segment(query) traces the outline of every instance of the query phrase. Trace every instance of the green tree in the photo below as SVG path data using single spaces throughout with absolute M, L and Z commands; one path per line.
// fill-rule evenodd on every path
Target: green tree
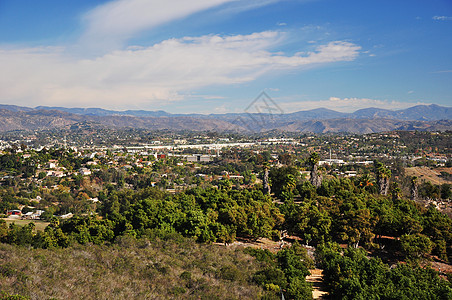
M 405 235 L 401 236 L 400 240 L 400 244 L 402 252 L 404 253 L 406 257 L 414 259 L 418 259 L 427 255 L 431 253 L 433 247 L 433 243 L 431 241 L 427 236 L 420 234 L 415 234 L 413 235 Z
M 442 184 L 440 188 L 440 190 L 441 198 L 447 200 L 447 199 L 451 199 L 452 195 L 452 185 L 448 184 Z
M 285 192 L 285 198 L 289 198 L 293 197 L 293 192 L 296 186 L 297 182 L 299 178 L 299 173 L 297 169 L 293 167 L 289 166 L 290 167 L 281 167 L 279 168 L 275 167 L 270 170 L 269 176 L 272 183 L 272 189 L 276 197 L 281 198 Z

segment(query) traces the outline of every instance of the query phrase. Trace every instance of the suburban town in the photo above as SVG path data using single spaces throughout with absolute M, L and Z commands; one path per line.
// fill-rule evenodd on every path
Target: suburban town
M 412 253 L 408 245 L 398 246 L 401 240 L 410 238 L 427 239 L 429 235 L 419 235 L 425 228 L 417 217 L 399 216 L 412 223 L 410 229 L 396 229 L 395 224 L 385 226 L 383 217 L 374 214 L 371 202 L 358 214 L 369 214 L 369 224 L 351 218 L 347 226 L 335 217 L 333 211 L 323 216 L 329 225 L 320 231 L 315 226 L 323 226 L 311 210 L 303 211 L 308 203 L 319 205 L 328 199 L 334 203 L 343 197 L 340 191 L 352 188 L 368 201 L 408 201 L 403 205 L 413 205 L 414 211 L 433 210 L 445 217 L 449 225 L 452 212 L 452 164 L 450 148 L 451 132 L 391 132 L 362 135 L 338 134 L 319 135 L 269 134 L 242 135 L 205 132 L 189 133 L 133 131 L 110 131 L 107 135 L 85 130 L 81 132 L 56 131 L 33 133 L 15 132 L 2 135 L 0 204 L 3 216 L 2 242 L 17 244 L 30 244 L 38 248 L 64 248 L 74 243 L 91 243 L 98 244 L 118 240 L 118 236 L 129 235 L 142 238 L 150 234 L 143 225 L 159 235 L 166 231 L 165 226 L 199 242 L 263 250 L 276 253 L 293 244 L 301 245 L 310 261 L 314 259 L 319 247 L 326 239 L 337 242 L 343 247 L 363 248 L 380 257 L 388 256 L 389 261 L 413 260 L 422 265 L 428 264 L 443 276 L 450 276 L 452 269 L 448 263 L 451 252 L 451 239 L 441 234 L 444 241 L 434 247 L 434 242 L 426 239 L 427 247 Z M 311 264 L 305 280 L 313 285 L 313 295 L 323 295 L 328 291 L 322 282 L 325 275 Z M 146 208 L 134 198 L 149 195 L 153 201 L 165 201 L 163 209 Z M 239 195 L 250 198 L 249 203 L 222 211 L 221 207 Z M 160 214 L 161 222 L 145 221 L 155 213 Z M 185 219 L 196 212 L 200 215 L 188 225 Z M 233 215 L 243 209 L 244 224 Z M 328 234 L 330 229 L 344 232 L 336 238 Z M 183 204 L 186 197 L 192 197 L 197 204 Z M 184 205 L 173 212 L 164 212 L 174 205 Z M 302 225 L 300 216 L 307 213 L 305 221 L 315 223 Z M 216 197 L 220 197 L 218 205 L 209 204 Z M 261 215 L 261 221 L 254 223 L 255 214 Z M 23 230 L 28 230 L 29 237 L 25 239 Z M 83 235 L 80 226 L 87 226 Z M 294 210 L 301 211 L 292 216 Z
M 297 0 L 138 0 L 38 1 L 0 0 L 0 300 L 132 299 L 247 300 L 452 300 L 452 0 L 373 1 Z

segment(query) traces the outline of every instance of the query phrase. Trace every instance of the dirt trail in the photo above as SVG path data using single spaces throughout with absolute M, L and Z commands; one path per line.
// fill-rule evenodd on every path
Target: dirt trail
M 247 241 L 243 240 L 239 241 L 235 241 L 234 243 L 228 244 L 228 247 L 249 247 L 266 249 L 274 253 L 280 251 L 282 246 L 287 246 L 291 244 L 286 242 L 286 243 L 282 245 L 280 242 L 276 242 L 265 238 L 261 238 L 255 241 Z M 306 277 L 306 282 L 312 283 L 313 293 L 313 299 L 326 299 L 324 298 L 327 294 L 323 280 L 323 270 L 319 269 L 310 269 L 310 275 Z M 219 245 L 223 245 L 225 244 L 215 243 Z M 311 252 L 313 251 L 311 248 Z
M 232 242 L 234 243 L 227 244 L 228 247 L 239 247 L 243 248 L 248 247 L 264 249 L 266 249 L 274 253 L 281 249 L 281 244 L 280 242 L 276 242 L 266 238 L 260 238 L 256 240 L 255 241 L 243 239 L 237 239 L 239 240 Z M 224 245 L 224 243 L 213 243 L 219 245 Z
M 313 291 L 313 299 L 324 299 L 324 296 L 328 293 L 324 291 L 323 274 L 323 270 L 319 269 L 314 269 L 309 271 L 312 272 L 310 273 L 312 274 L 306 277 L 306 282 L 312 283 Z

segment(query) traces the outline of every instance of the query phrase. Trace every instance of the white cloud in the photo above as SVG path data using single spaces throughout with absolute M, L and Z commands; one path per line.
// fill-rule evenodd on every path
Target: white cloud
M 61 48 L 0 49 L 0 63 L 3 71 L 0 75 L 0 101 L 9 102 L 14 98 L 18 105 L 56 105 L 90 107 L 97 106 L 120 109 L 129 108 L 132 102 L 137 107 L 152 108 L 152 104 L 183 99 L 182 95 L 198 88 L 207 86 L 237 84 L 252 81 L 271 70 L 302 69 L 313 65 L 354 60 L 359 53 L 360 47 L 349 42 L 335 41 L 319 46 L 313 51 L 289 56 L 268 51 L 284 39 L 285 34 L 281 32 L 267 31 L 246 35 L 221 36 L 213 35 L 166 40 L 150 47 L 131 47 L 125 50 L 119 50 L 91 59 L 78 59 L 68 54 Z
M 452 70 L 441 70 L 439 71 L 435 71 L 429 73 L 452 73 Z
M 283 103 L 277 102 L 285 111 L 295 112 L 294 111 L 308 110 L 318 108 L 326 108 L 342 112 L 353 112 L 360 109 L 372 107 L 380 108 L 384 109 L 395 110 L 402 109 L 422 104 L 429 104 L 427 103 L 418 102 L 414 103 L 385 100 L 372 99 L 366 98 L 347 98 L 331 97 L 327 100 L 311 101 L 287 102 Z
M 78 51 L 84 50 L 87 53 L 101 53 L 113 49 L 117 49 L 123 47 L 127 40 L 143 32 L 168 23 L 185 18 L 191 15 L 215 8 L 217 12 L 225 14 L 231 14 L 253 9 L 271 4 L 283 0 L 170 0 L 115 0 L 98 6 L 82 16 L 82 20 L 85 30 L 80 39 L 78 45 Z
M 239 0 L 233 2 L 229 5 L 223 8 L 218 12 L 221 14 L 235 14 L 240 13 L 244 11 L 256 9 L 260 7 L 267 6 L 284 0 Z M 311 1 L 309 0 L 304 0 L 305 1 Z M 302 0 L 298 0 L 298 1 L 302 1 Z
M 215 108 L 214 109 L 214 113 L 219 114 L 228 113 L 229 111 L 229 110 L 226 106 L 226 104 L 224 104 Z M 208 112 L 206 113 L 210 113 L 212 112 Z
M 225 99 L 227 98 L 223 96 L 213 95 L 196 95 L 196 97 L 198 97 L 202 99 L 209 100 L 216 100 L 221 99 Z
M 431 18 L 434 20 L 441 21 L 445 21 L 452 20 L 452 17 L 448 16 L 435 16 Z
M 136 34 L 148 29 L 179 19 L 183 18 L 195 13 L 230 2 L 238 0 L 131 0 L 116 0 L 99 6 L 85 14 L 83 18 L 86 27 L 86 31 L 81 39 L 82 44 L 90 46 L 116 47 Z

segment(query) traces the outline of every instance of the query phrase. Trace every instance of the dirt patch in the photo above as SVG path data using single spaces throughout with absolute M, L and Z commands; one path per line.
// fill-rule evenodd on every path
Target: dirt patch
M 238 238 L 237 240 L 232 243 L 228 244 L 225 246 L 232 247 L 243 247 L 241 248 L 250 247 L 255 248 L 266 249 L 274 253 L 281 249 L 281 244 L 280 242 L 276 242 L 266 238 L 260 238 L 256 240 Z M 221 245 L 225 245 L 224 243 L 213 243 L 216 244 Z M 287 242 L 286 245 L 290 245 Z
M 405 171 L 406 175 L 411 176 L 417 176 L 420 181 L 425 180 L 425 181 L 429 181 L 433 184 L 440 185 L 446 183 L 451 184 L 452 182 L 451 180 L 447 180 L 442 177 L 441 176 L 441 172 L 445 172 L 451 174 L 452 174 L 452 168 L 436 168 L 432 169 L 428 167 L 408 167 L 410 168 L 405 168 Z
M 452 265 L 436 260 L 431 262 L 430 262 L 426 265 L 429 265 L 434 269 L 444 275 L 445 274 L 452 274 Z
M 310 283 L 312 284 L 313 292 L 313 299 L 325 299 L 324 297 L 328 294 L 325 290 L 325 288 L 323 280 L 323 270 L 319 269 L 314 269 L 310 270 L 311 275 L 306 277 L 306 282 Z

